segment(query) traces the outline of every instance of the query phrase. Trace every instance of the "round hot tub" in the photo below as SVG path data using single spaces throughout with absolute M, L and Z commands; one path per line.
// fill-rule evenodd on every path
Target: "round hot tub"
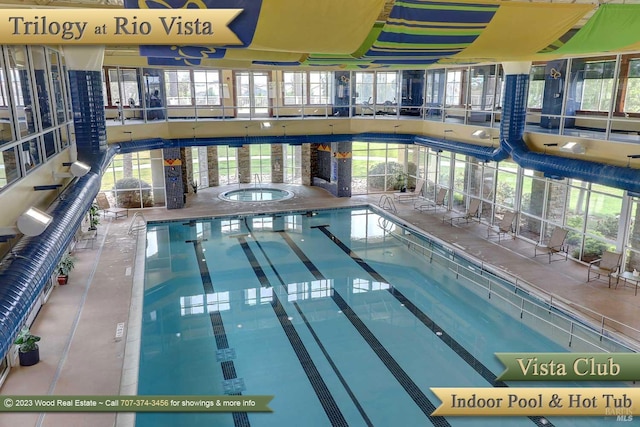
M 272 188 L 250 187 L 252 188 L 247 188 L 231 190 L 220 194 L 219 196 L 222 200 L 238 202 L 270 202 L 286 200 L 291 198 L 295 195 L 291 192 L 286 190 Z

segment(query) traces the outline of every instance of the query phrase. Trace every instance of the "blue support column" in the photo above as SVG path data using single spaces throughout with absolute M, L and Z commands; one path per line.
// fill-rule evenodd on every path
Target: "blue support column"
M 527 103 L 529 80 L 529 74 L 507 74 L 505 80 L 505 88 L 500 126 L 501 132 L 501 140 L 510 143 L 517 141 L 522 141 L 524 133 L 526 121 Z
M 76 143 L 79 161 L 88 163 L 100 153 L 106 151 L 107 147 L 106 126 L 103 102 L 102 71 L 69 70 L 69 75 L 74 121 Z

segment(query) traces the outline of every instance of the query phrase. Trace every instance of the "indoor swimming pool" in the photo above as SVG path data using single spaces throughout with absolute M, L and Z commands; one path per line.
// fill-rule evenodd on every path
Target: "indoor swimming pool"
M 615 417 L 483 417 L 434 417 L 429 414 L 440 404 L 429 387 L 466 387 L 515 386 L 494 381 L 504 369 L 493 353 L 507 352 L 627 351 L 609 339 L 601 339 L 573 318 L 536 305 L 535 296 L 513 296 L 526 299 L 511 303 L 509 285 L 490 273 L 479 274 L 478 267 L 452 253 L 451 249 L 385 218 L 369 207 L 320 211 L 151 223 L 147 227 L 146 263 L 138 395 L 273 395 L 272 413 L 137 413 L 137 427 L 176 426 L 383 426 L 598 426 L 615 423 Z M 584 386 L 589 384 L 537 383 L 516 386 Z M 487 299 L 486 282 L 494 295 Z
M 293 193 L 287 190 L 272 188 L 251 187 L 249 188 L 236 189 L 219 194 L 219 198 L 223 200 L 239 202 L 263 202 L 287 200 L 293 197 Z

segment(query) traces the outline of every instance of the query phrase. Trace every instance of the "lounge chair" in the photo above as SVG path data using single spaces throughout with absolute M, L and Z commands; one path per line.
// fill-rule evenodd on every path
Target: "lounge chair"
M 446 196 L 448 189 L 446 188 L 440 188 L 437 193 L 435 201 L 426 201 L 423 199 L 419 199 L 414 202 L 414 209 L 422 211 L 432 208 L 436 209 L 440 206 L 445 207 Z
M 601 258 L 593 261 L 589 263 L 588 272 L 588 282 L 592 280 L 591 275 L 597 276 L 593 278 L 600 278 L 602 274 L 608 278 L 609 286 L 611 288 L 611 279 L 618 274 L 621 265 L 622 255 L 623 254 L 611 251 L 604 251 Z
M 512 234 L 512 236 L 515 240 L 515 232 L 513 223 L 516 216 L 516 212 L 505 211 L 502 220 L 497 224 L 498 228 L 497 231 L 490 226 L 488 229 L 488 238 L 491 233 L 496 233 L 500 243 L 501 235 L 504 234 Z
M 394 193 L 394 198 L 399 201 L 406 200 L 416 199 L 421 194 L 425 181 L 424 179 L 416 179 L 416 188 L 411 192 L 400 192 Z
M 453 227 L 453 221 L 456 220 L 460 221 L 461 220 L 465 220 L 468 224 L 469 220 L 476 219 L 480 220 L 479 213 L 480 199 L 476 198 L 472 198 L 469 203 L 469 207 L 467 211 L 464 215 L 458 216 L 447 217 L 443 217 L 443 221 L 449 221 Z
M 120 217 L 128 217 L 128 209 L 124 208 L 115 207 L 115 208 L 110 207 L 110 204 L 105 194 L 103 193 L 98 193 L 96 197 L 96 202 L 103 214 L 103 216 L 110 214 L 114 215 L 115 219 L 117 219 Z
M 569 231 L 560 227 L 556 227 L 553 231 L 548 243 L 546 245 L 539 243 L 535 245 L 534 252 L 534 257 L 538 256 L 538 250 L 543 254 L 548 254 L 549 258 L 549 263 L 553 262 L 552 261 L 552 255 L 556 254 L 560 254 L 564 253 L 564 259 L 567 260 L 568 258 L 568 249 L 565 245 L 564 241 L 565 242 L 568 232 Z

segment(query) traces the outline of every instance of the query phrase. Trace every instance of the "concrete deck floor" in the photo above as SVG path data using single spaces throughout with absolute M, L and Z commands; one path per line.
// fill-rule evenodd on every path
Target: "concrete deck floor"
M 114 395 L 120 392 L 123 372 L 136 372 L 125 360 L 125 344 L 130 337 L 116 338 L 117 324 L 123 322 L 128 325 L 136 265 L 136 237 L 127 233 L 133 215 L 131 211 L 129 217 L 116 220 L 109 218 L 102 219 L 96 243 L 92 248 L 75 250 L 78 261 L 67 286 L 56 286 L 47 302 L 42 308 L 32 328 L 33 333 L 42 337 L 40 345 L 41 362 L 35 366 L 13 368 L 1 390 L 3 395 Z M 606 279 L 587 282 L 587 266 L 571 260 L 549 263 L 546 256 L 534 257 L 534 245 L 521 239 L 504 239 L 499 243 L 496 235 L 487 240 L 487 225 L 471 223 L 452 226 L 442 221 L 444 210 L 421 213 L 413 208 L 413 201 L 396 203 L 398 218 L 460 248 L 477 258 L 502 269 L 561 299 L 584 313 L 592 310 L 608 317 L 607 326 L 640 340 L 640 332 L 619 326 L 618 321 L 640 331 L 640 296 L 634 296 L 635 289 L 629 286 L 608 287 Z M 204 189 L 189 197 L 186 209 L 174 210 L 155 208 L 143 210 L 144 217 L 149 220 L 209 217 L 219 215 L 350 206 L 368 203 L 377 204 L 381 195 L 335 198 L 325 191 L 316 187 L 272 185 L 293 191 L 296 195 L 292 199 L 275 203 L 238 203 L 222 201 L 217 195 L 236 186 Z M 24 426 L 69 427 L 75 426 L 112 427 L 127 416 L 110 413 L 5 413 L 0 418 L 0 427 Z

